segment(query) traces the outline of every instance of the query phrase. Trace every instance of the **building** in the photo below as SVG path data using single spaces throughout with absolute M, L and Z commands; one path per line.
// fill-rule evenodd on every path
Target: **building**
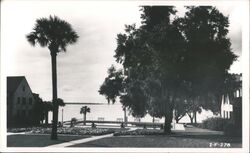
M 241 124 L 242 112 L 242 74 L 233 74 L 232 76 L 234 77 L 233 88 L 233 90 L 229 93 L 222 95 L 221 112 L 221 117 L 223 118 L 232 119 L 236 122 L 240 122 L 237 124 Z
M 36 99 L 39 99 L 39 95 L 33 93 L 25 77 L 23 76 L 10 76 L 12 77 L 7 77 L 7 123 L 8 127 L 11 126 L 27 125 L 34 124 L 37 122 L 35 116 L 35 109 L 36 103 L 39 101 Z
M 221 110 L 221 117 L 223 118 L 230 119 L 232 116 L 233 109 L 233 105 L 230 103 L 229 96 L 227 93 L 226 95 L 222 95 Z

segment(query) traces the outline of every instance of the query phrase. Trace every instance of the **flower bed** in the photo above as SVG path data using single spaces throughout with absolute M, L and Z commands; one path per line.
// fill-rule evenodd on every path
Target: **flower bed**
M 29 128 L 8 128 L 7 131 L 8 132 L 18 133 L 21 132 L 26 132 L 32 130 Z
M 79 135 L 99 135 L 108 134 L 116 132 L 120 132 L 128 129 L 123 129 L 105 128 L 89 128 L 71 127 L 58 127 L 57 132 L 58 134 L 62 134 Z M 14 128 L 8 129 L 8 132 L 28 132 L 36 134 L 50 134 L 52 129 L 47 127 L 30 127 L 28 128 Z

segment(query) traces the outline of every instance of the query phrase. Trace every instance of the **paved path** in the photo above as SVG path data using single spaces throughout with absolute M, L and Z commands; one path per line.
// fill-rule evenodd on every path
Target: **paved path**
M 74 140 L 72 141 L 59 144 L 52 145 L 48 146 L 46 146 L 46 148 L 49 147 L 66 147 L 74 145 L 88 142 L 104 138 L 111 137 L 113 136 L 113 132 L 112 134 L 103 135 L 99 136 L 93 136 L 89 138 L 86 138 L 78 140 Z
M 15 132 L 17 133 L 12 132 L 8 132 L 7 135 L 7 136 L 12 135 L 19 135 L 28 134 L 30 132 Z
M 93 136 L 89 138 L 85 138 L 77 140 L 74 140 L 72 141 L 59 144 L 52 145 L 48 146 L 46 146 L 46 148 L 49 147 L 66 147 L 78 144 L 86 143 L 92 141 L 93 141 L 104 138 L 112 137 L 114 134 L 112 133 L 110 134 L 109 134 L 98 136 Z M 135 128 L 131 129 L 128 131 L 132 131 L 137 129 Z

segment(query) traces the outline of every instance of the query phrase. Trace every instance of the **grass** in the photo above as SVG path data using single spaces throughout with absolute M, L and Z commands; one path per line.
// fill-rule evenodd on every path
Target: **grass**
M 156 136 L 123 136 L 111 137 L 89 142 L 83 144 L 79 144 L 71 146 L 69 147 L 138 147 L 138 148 L 142 147 L 151 148 L 158 147 L 163 148 L 161 147 L 174 148 L 183 148 L 181 147 L 190 148 L 208 148 L 210 147 L 210 143 L 217 143 L 221 142 L 226 143 L 230 143 L 230 147 L 237 147 L 235 148 L 241 147 L 241 143 L 238 139 L 238 141 L 231 141 L 227 139 L 222 138 L 205 136 L 199 137 L 193 137 L 187 136 L 189 137 L 181 136 L 183 137 L 177 136 L 170 136 L 158 135 Z
M 241 137 L 234 137 L 224 136 L 222 132 L 196 128 L 186 128 L 186 131 L 173 131 L 173 134 L 169 135 L 165 135 L 162 130 L 156 130 L 142 129 L 134 131 L 120 132 L 120 134 L 116 134 L 117 136 L 101 139 L 82 144 L 78 144 L 69 147 L 140 147 L 147 147 L 152 148 L 156 147 L 177 148 L 209 148 L 211 144 L 216 144 L 214 143 L 221 144 L 230 143 L 230 148 L 238 148 L 242 147 L 242 142 Z
M 228 143 L 231 145 L 226 147 L 234 148 L 238 148 L 242 147 L 242 137 L 233 137 L 225 136 L 222 132 L 218 131 L 214 131 L 192 127 L 193 128 L 188 128 L 184 131 L 173 131 L 173 134 L 169 135 L 165 135 L 162 130 L 150 129 L 137 129 L 135 133 L 135 131 L 124 131 L 127 129 L 109 129 L 108 132 L 116 132 L 116 134 L 117 136 L 110 137 L 75 145 L 69 147 L 139 147 L 152 148 L 156 147 L 169 148 L 207 148 L 211 147 L 211 143 L 216 144 L 224 143 Z M 72 128 L 68 130 L 72 132 L 61 132 L 64 133 L 68 133 L 65 135 L 58 134 L 58 140 L 50 140 L 50 134 L 33 134 L 17 135 L 13 135 L 7 136 L 7 147 L 43 147 L 51 145 L 70 141 L 85 138 L 90 137 L 90 135 L 82 135 L 81 128 Z M 103 131 L 97 128 L 91 130 Z M 69 135 L 73 133 L 77 135 Z M 118 133 L 123 133 L 121 134 L 117 134 Z
M 43 147 L 51 145 L 56 144 L 62 143 L 74 140 L 85 138 L 90 137 L 88 136 L 72 136 L 58 135 L 58 140 L 50 140 L 50 135 L 44 135 L 38 134 L 40 135 L 31 134 L 29 135 L 13 135 L 7 136 L 7 147 Z

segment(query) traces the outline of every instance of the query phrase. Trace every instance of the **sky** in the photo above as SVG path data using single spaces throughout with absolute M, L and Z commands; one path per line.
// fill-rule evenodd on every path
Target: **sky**
M 58 97 L 63 99 L 67 102 L 94 102 L 92 103 L 106 102 L 105 98 L 98 93 L 99 88 L 107 74 L 107 69 L 113 64 L 115 64 L 114 51 L 116 48 L 116 37 L 118 33 L 124 32 L 124 25 L 136 23 L 138 26 L 140 23 L 140 12 L 139 3 L 124 1 L 120 2 L 96 1 L 69 1 L 65 0 L 47 1 L 29 1 L 6 0 L 1 2 L 1 60 L 2 76 L 25 76 L 33 92 L 38 93 L 43 100 L 51 100 L 52 94 L 51 67 L 51 60 L 48 48 L 42 48 L 39 46 L 34 47 L 29 44 L 25 37 L 31 31 L 35 24 L 36 19 L 43 17 L 49 17 L 49 15 L 55 15 L 71 24 L 73 28 L 80 36 L 77 43 L 67 47 L 67 52 L 58 54 L 57 59 L 58 95 Z M 240 18 L 243 12 L 241 6 L 234 3 L 219 3 L 215 5 L 224 15 L 229 16 L 230 27 L 228 36 L 231 40 L 232 46 L 232 51 L 239 56 L 238 60 L 232 65 L 230 73 L 242 73 L 241 64 L 242 62 L 241 57 L 242 43 L 241 32 L 242 21 Z M 181 5 L 177 5 L 178 16 L 182 16 L 186 9 Z

